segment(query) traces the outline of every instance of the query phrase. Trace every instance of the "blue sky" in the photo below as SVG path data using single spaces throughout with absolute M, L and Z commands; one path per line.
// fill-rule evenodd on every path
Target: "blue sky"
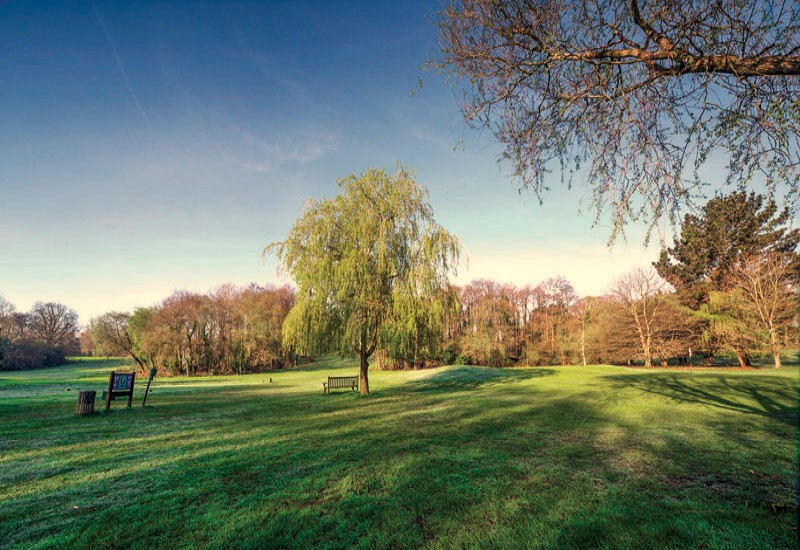
M 461 238 L 467 258 L 459 271 L 457 283 L 481 277 L 519 284 L 535 284 L 559 273 L 571 280 L 580 294 L 600 294 L 618 274 L 657 258 L 657 247 L 644 248 L 641 228 L 631 227 L 629 241 L 607 248 L 609 227 L 592 228 L 593 214 L 577 215 L 583 190 L 558 190 L 558 175 L 542 208 L 532 194 L 519 193 L 507 167 L 496 164 L 499 149 L 490 134 L 464 128 L 454 93 L 442 76 L 420 68 L 437 50 L 436 13 L 442 6 L 436 1 L 377 2 L 52 2 L 13 1 L 0 3 L 0 292 L 23 311 L 37 300 L 59 301 L 77 310 L 83 323 L 102 312 L 155 304 L 177 288 L 203 292 L 224 283 L 281 283 L 274 260 L 260 257 L 262 246 L 285 236 L 307 199 L 334 196 L 337 178 L 373 167 L 393 168 L 397 161 L 416 171 L 419 182 L 428 188 L 438 221 Z

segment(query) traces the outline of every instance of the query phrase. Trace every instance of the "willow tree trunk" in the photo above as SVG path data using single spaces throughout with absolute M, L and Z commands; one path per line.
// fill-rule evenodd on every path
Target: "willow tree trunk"
M 368 360 L 370 356 L 363 352 L 360 355 L 360 382 L 359 386 L 361 395 L 369 395 L 368 372 Z

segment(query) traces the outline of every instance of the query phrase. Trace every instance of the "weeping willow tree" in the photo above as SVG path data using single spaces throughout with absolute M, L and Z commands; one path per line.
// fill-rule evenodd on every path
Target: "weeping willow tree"
M 412 368 L 424 367 L 427 361 L 440 355 L 444 338 L 444 327 L 445 319 L 457 316 L 461 310 L 457 295 L 452 287 L 425 298 L 416 292 L 405 292 L 397 293 L 394 303 L 395 314 L 382 331 L 380 347 L 381 356 L 391 367 Z
M 305 212 L 294 224 L 285 240 L 272 243 L 265 248 L 265 253 L 274 253 L 298 287 L 296 301 L 283 326 L 284 342 L 302 352 L 314 354 L 332 352 L 358 356 L 360 360 L 360 392 L 368 395 L 368 360 L 385 338 L 410 343 L 416 332 L 428 330 L 419 327 L 418 321 L 447 286 L 449 273 L 455 270 L 460 253 L 459 241 L 435 222 L 426 191 L 415 182 L 413 174 L 399 167 L 394 175 L 375 169 L 339 180 L 340 194 L 329 200 L 311 201 Z

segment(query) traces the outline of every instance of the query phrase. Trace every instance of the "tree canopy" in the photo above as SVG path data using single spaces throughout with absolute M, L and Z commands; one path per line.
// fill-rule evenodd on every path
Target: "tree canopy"
M 60 303 L 46 302 L 36 302 L 28 316 L 28 322 L 29 330 L 40 340 L 51 346 L 66 346 L 72 343 L 76 336 L 78 328 L 78 315 L 75 311 Z
M 77 313 L 63 304 L 50 302 L 36 302 L 28 313 L 16 311 L 15 306 L 0 296 L 0 369 L 11 370 L 22 370 L 56 366 L 64 363 L 66 353 L 79 353 L 79 344 L 77 338 Z
M 757 178 L 792 202 L 797 198 L 800 161 L 800 8 L 800 3 L 753 0 L 694 1 L 660 0 L 452 0 L 440 19 L 442 56 L 437 65 L 467 82 L 462 105 L 466 122 L 490 129 L 505 147 L 503 158 L 511 162 L 523 185 L 541 195 L 547 188 L 549 170 L 560 165 L 570 186 L 577 175 L 591 186 L 592 202 L 598 213 L 610 212 L 616 233 L 630 219 L 644 218 L 653 227 L 664 214 L 674 222 L 680 207 L 698 195 L 705 195 L 702 170 L 712 156 L 727 161 L 726 183 L 744 185 Z
M 341 193 L 332 199 L 310 202 L 305 212 L 295 223 L 284 241 L 272 243 L 265 248 L 265 253 L 275 253 L 298 287 L 295 305 L 288 315 L 283 328 L 285 343 L 308 353 L 337 352 L 360 357 L 360 388 L 362 395 L 368 393 L 368 360 L 388 333 L 397 341 L 399 331 L 414 331 L 417 318 L 448 285 L 447 275 L 456 267 L 460 252 L 459 240 L 435 222 L 426 191 L 416 183 L 412 173 L 400 168 L 392 175 L 378 169 L 371 169 L 359 176 L 352 175 L 339 181 Z
M 789 209 L 779 209 L 774 200 L 752 193 L 741 191 L 712 199 L 704 206 L 699 214 L 687 214 L 684 219 L 680 237 L 673 247 L 662 250 L 659 260 L 653 264 L 659 274 L 676 288 L 683 302 L 690 307 L 696 307 L 708 301 L 711 291 L 728 289 L 731 271 L 743 260 L 769 251 L 797 256 L 795 251 L 800 239 L 800 229 L 790 229 L 788 225 L 791 219 Z

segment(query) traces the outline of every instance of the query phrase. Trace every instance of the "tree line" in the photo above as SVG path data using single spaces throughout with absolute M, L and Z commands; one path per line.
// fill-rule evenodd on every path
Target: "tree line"
M 458 240 L 434 221 L 425 190 L 417 185 L 412 174 L 400 166 L 393 175 L 377 169 L 339 180 L 341 193 L 333 199 L 313 202 L 293 226 L 286 240 L 267 246 L 298 285 L 298 306 L 290 312 L 282 334 L 296 348 L 313 353 L 334 351 L 361 356 L 361 393 L 368 393 L 367 360 L 374 354 L 378 368 L 415 368 L 443 362 L 486 365 L 619 363 L 628 364 L 712 363 L 723 354 L 735 354 L 741 367 L 750 365 L 753 353 L 771 351 L 776 368 L 780 366 L 780 350 L 797 344 L 798 229 L 792 229 L 789 209 L 780 210 L 773 199 L 743 191 L 715 197 L 700 212 L 687 214 L 674 247 L 665 249 L 651 267 L 636 269 L 614 281 L 605 296 L 580 298 L 568 280 L 557 276 L 536 286 L 517 287 L 480 279 L 460 289 L 447 282 L 461 252 Z
M 23 370 L 65 365 L 68 356 L 129 357 L 143 371 L 155 367 L 163 373 L 177 375 L 210 374 L 242 374 L 283 367 L 296 362 L 296 355 L 291 347 L 283 345 L 281 333 L 284 320 L 295 302 L 295 291 L 290 286 L 262 287 L 254 284 L 241 288 L 228 284 L 206 294 L 177 291 L 155 306 L 137 308 L 132 312 L 111 311 L 95 317 L 81 330 L 76 312 L 62 304 L 37 302 L 28 313 L 17 312 L 15 306 L 0 296 L 0 370 Z
M 98 356 L 130 356 L 143 371 L 155 367 L 163 372 L 175 375 L 214 374 L 242 374 L 283 367 L 295 363 L 296 355 L 291 347 L 283 345 L 281 333 L 284 320 L 295 303 L 295 292 L 290 286 L 264 287 L 253 284 L 242 289 L 231 284 L 220 287 L 208 294 L 177 291 L 155 306 L 136 308 L 133 313 L 111 311 L 92 319 L 82 336 L 83 351 Z
M 614 281 L 603 296 L 579 297 L 570 282 L 559 275 L 535 286 L 518 286 L 480 279 L 462 287 L 450 286 L 447 291 L 452 307 L 442 309 L 440 346 L 431 346 L 408 353 L 393 346 L 390 338 L 378 352 L 378 364 L 384 368 L 406 368 L 432 362 L 474 364 L 490 366 L 603 363 L 653 365 L 713 363 L 723 356 L 735 356 L 739 366 L 750 366 L 753 354 L 769 353 L 776 368 L 781 364 L 780 350 L 798 346 L 797 284 L 800 265 L 797 252 L 800 230 L 789 228 L 790 214 L 763 196 L 741 191 L 710 200 L 700 213 L 686 215 L 680 237 L 672 248 L 665 249 L 651 267 L 635 269 Z
M 370 223 L 348 235 L 327 203 L 316 204 L 313 223 L 300 226 L 310 233 L 293 235 L 299 243 L 283 243 L 285 256 L 295 244 L 314 258 L 294 258 L 315 268 L 314 277 L 329 277 L 328 286 L 306 287 L 301 276 L 299 288 L 224 285 L 206 295 L 178 290 L 155 306 L 99 315 L 78 335 L 77 314 L 62 304 L 38 303 L 27 313 L 20 313 L 8 302 L 0 298 L 0 356 L 4 370 L 60 365 L 68 353 L 131 357 L 143 371 L 153 367 L 174 375 L 239 374 L 296 365 L 297 354 L 339 353 L 374 356 L 373 365 L 381 369 L 420 368 L 442 364 L 471 364 L 491 366 L 610 363 L 632 365 L 711 364 L 725 356 L 735 357 L 741 367 L 750 365 L 753 354 L 769 352 L 779 368 L 781 350 L 798 346 L 797 297 L 800 230 L 790 228 L 789 212 L 763 196 L 738 192 L 710 200 L 700 212 L 685 216 L 680 237 L 650 267 L 634 269 L 612 282 L 604 296 L 580 297 L 569 280 L 559 275 L 536 285 L 519 286 L 481 279 L 460 287 L 448 283 L 440 272 L 425 270 L 438 245 L 458 246 L 454 238 L 433 224 L 426 230 L 430 240 L 421 246 L 406 244 L 393 227 L 370 231 Z M 423 200 L 403 172 L 396 181 L 377 171 L 360 180 L 344 180 L 353 208 L 364 208 L 366 196 L 377 223 L 398 222 L 390 204 L 379 204 L 395 192 L 410 212 Z M 327 223 L 326 237 L 344 240 L 356 256 L 373 250 L 380 239 L 396 248 L 396 256 L 384 250 L 383 267 L 345 258 L 343 245 L 326 241 L 308 242 Z M 410 279 L 400 289 L 389 286 L 405 268 Z M 418 232 L 424 221 L 412 219 L 408 223 Z M 330 252 L 336 255 L 319 265 L 314 264 Z M 346 306 L 341 304 L 355 298 L 364 302 Z M 367 185 L 375 178 L 386 186 Z
M 11 302 L 0 296 L 0 367 L 4 370 L 23 370 L 55 366 L 65 363 L 67 355 L 75 355 L 81 352 L 77 337 L 78 323 L 78 316 L 75 311 L 62 304 L 50 302 L 36 302 L 29 312 L 19 312 Z

